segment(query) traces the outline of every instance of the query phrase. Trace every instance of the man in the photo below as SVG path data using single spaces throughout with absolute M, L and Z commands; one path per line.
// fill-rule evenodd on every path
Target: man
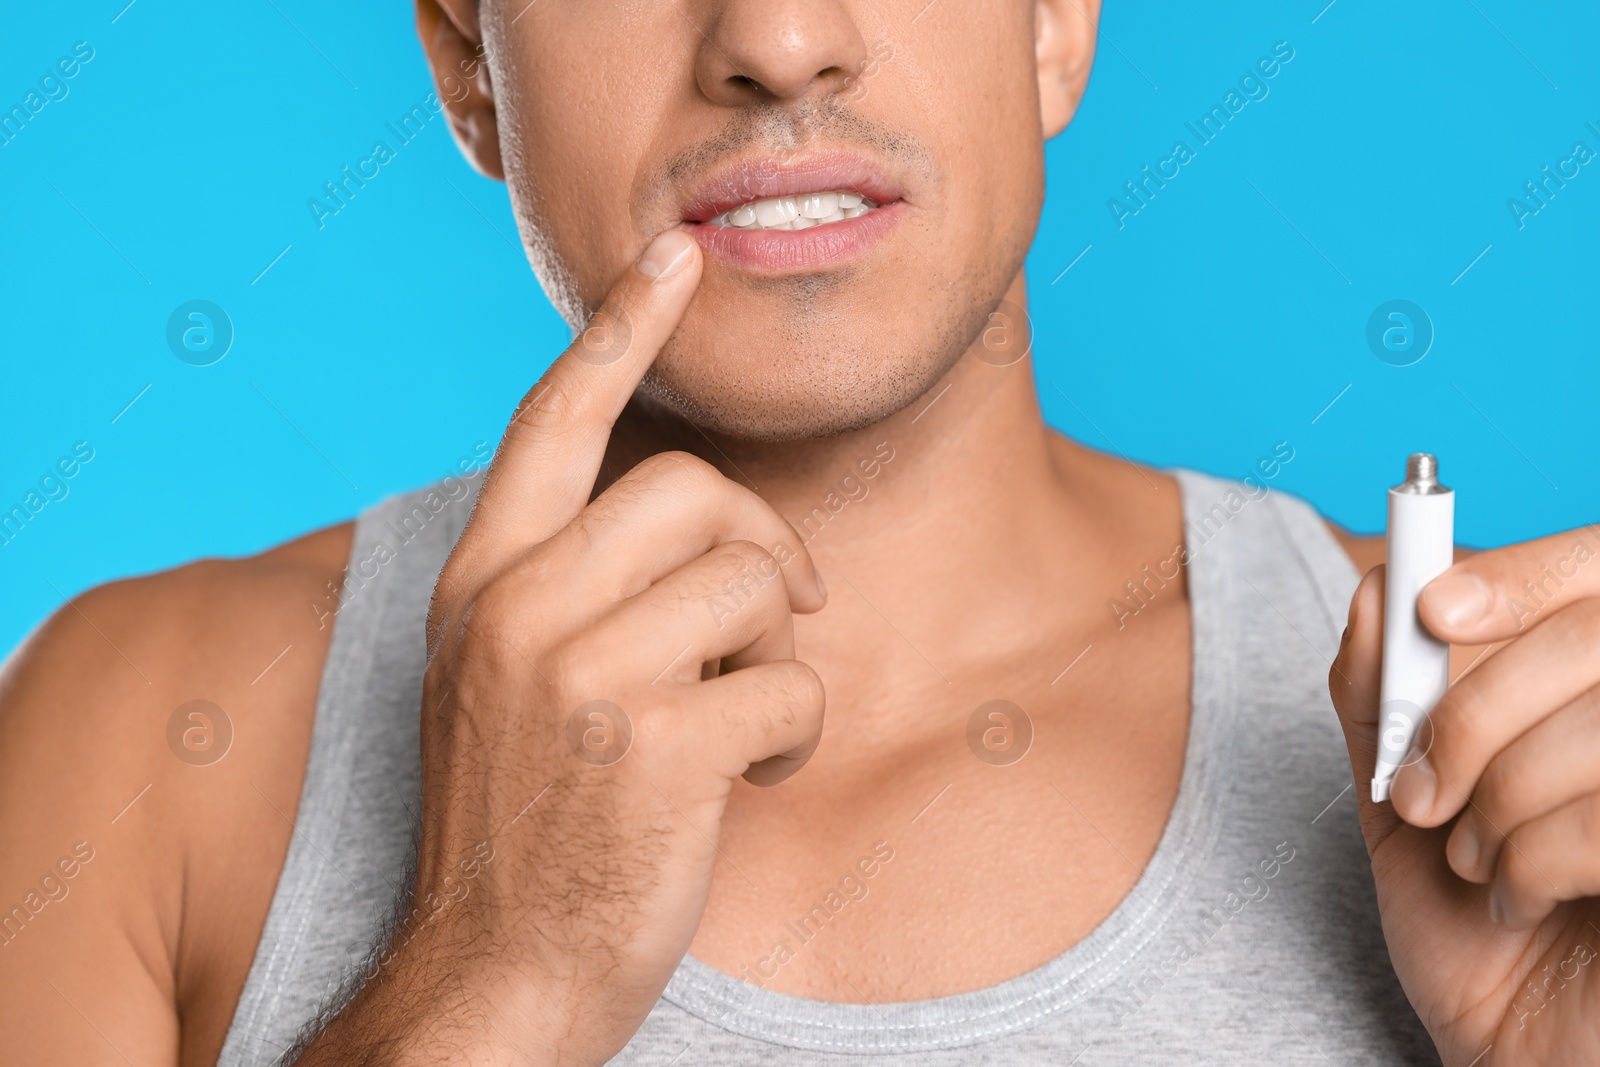
M 8 663 L 0 696 L 0 853 L 6 904 L 0 1008 L 8 1062 L 106 1064 L 798 1064 L 886 1056 L 894 1063 L 1595 1062 L 1600 873 L 1600 575 L 1589 530 L 1470 557 L 1429 587 L 1420 614 L 1459 654 L 1458 679 L 1386 805 L 1371 804 L 1382 588 L 1379 543 L 1342 536 L 1270 485 L 1294 448 L 1270 443 L 1243 484 L 1151 470 L 1089 452 L 1043 427 L 1033 391 L 1021 269 L 1042 200 L 1042 142 L 1065 127 L 1085 87 L 1095 38 L 1093 0 L 1002 4 L 722 0 L 644 6 L 418 0 L 419 28 L 459 142 L 478 168 L 507 180 L 534 270 L 580 336 L 519 405 L 482 488 L 456 479 L 246 561 L 209 561 L 92 591 L 58 612 Z

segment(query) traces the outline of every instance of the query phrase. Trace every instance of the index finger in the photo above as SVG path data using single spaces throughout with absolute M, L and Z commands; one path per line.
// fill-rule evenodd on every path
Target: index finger
M 614 422 L 681 319 L 701 276 L 702 260 L 697 241 L 680 229 L 661 232 L 618 280 L 597 313 L 521 401 L 506 430 L 457 550 L 472 574 L 494 573 L 532 544 L 543 541 L 570 522 L 586 504 L 600 468 Z
M 1576 600 L 1600 595 L 1600 532 L 1592 526 L 1475 554 L 1452 566 L 1423 589 L 1418 602 L 1419 615 L 1430 632 L 1451 644 L 1480 645 L 1513 638 Z

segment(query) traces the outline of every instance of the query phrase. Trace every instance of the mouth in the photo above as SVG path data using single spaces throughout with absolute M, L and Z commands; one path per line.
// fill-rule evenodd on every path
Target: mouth
M 794 196 L 764 198 L 747 202 L 707 220 L 706 225 L 749 229 L 796 231 L 843 221 L 861 216 L 880 206 L 857 192 L 840 190 Z
M 683 209 L 683 225 L 712 257 L 746 271 L 768 276 L 831 269 L 866 252 L 890 234 L 907 207 L 898 186 L 872 163 L 862 157 L 839 154 L 818 154 L 796 159 L 758 159 L 742 162 L 713 175 Z

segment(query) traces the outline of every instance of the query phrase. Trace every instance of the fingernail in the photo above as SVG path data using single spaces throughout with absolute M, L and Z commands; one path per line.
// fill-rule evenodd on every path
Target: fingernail
M 1489 909 L 1491 921 L 1498 925 L 1504 925 L 1506 918 L 1506 913 L 1503 899 L 1502 885 L 1500 881 L 1496 880 L 1491 887 L 1489 899 Z
M 680 229 L 670 229 L 658 235 L 638 260 L 637 267 L 640 272 L 655 281 L 664 280 L 681 270 L 689 261 L 695 240 Z
M 825 600 L 828 594 L 826 585 L 820 571 L 814 568 L 814 575 L 817 588 Z
M 1424 594 L 1432 611 L 1442 623 L 1452 628 L 1466 628 L 1482 620 L 1492 609 L 1493 597 L 1489 586 L 1475 574 L 1466 572 L 1445 576 L 1428 585 Z
M 1349 627 L 1354 625 L 1356 620 L 1357 608 L 1360 597 L 1361 585 L 1365 584 L 1365 576 L 1363 576 L 1362 583 L 1358 584 L 1356 593 L 1352 595 L 1347 611 L 1347 621 L 1346 632 L 1348 632 Z
M 1362 592 L 1369 583 L 1376 581 L 1378 568 L 1374 567 L 1366 573 L 1358 584 L 1356 592 L 1352 595 L 1347 613 L 1347 629 L 1354 626 L 1356 622 L 1357 610 L 1362 597 Z
M 1403 778 L 1396 781 L 1404 808 L 1411 814 L 1406 820 L 1412 822 L 1426 817 L 1431 810 L 1437 791 L 1436 775 L 1426 754 L 1414 747 L 1402 765 Z
M 1463 820 L 1458 826 L 1452 846 L 1456 870 L 1463 872 L 1475 872 L 1481 853 L 1481 842 L 1478 830 L 1469 817 Z

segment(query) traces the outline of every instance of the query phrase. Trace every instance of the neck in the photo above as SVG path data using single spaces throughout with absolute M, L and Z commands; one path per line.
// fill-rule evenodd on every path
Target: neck
M 1129 510 L 1106 498 L 1144 495 L 1136 511 L 1158 506 L 1163 491 L 1130 466 L 1078 447 L 1045 427 L 1037 398 L 1031 355 L 1005 365 L 981 335 L 948 373 L 907 408 L 869 427 L 827 439 L 773 444 L 714 439 L 678 418 L 668 419 L 636 400 L 621 419 L 602 482 L 654 452 L 676 449 L 694 453 L 759 494 L 798 530 L 829 586 L 830 600 L 823 613 L 795 621 L 802 658 L 873 663 L 915 687 L 956 685 L 960 676 L 1027 651 L 1029 642 L 1059 639 L 1058 624 L 1088 629 L 1099 622 L 1118 583 L 1106 580 L 1106 569 L 1118 575 Z M 1015 309 L 1025 306 L 1026 288 L 1020 273 L 1005 297 Z M 1043 611 L 1051 617 L 1049 637 L 1034 623 Z

